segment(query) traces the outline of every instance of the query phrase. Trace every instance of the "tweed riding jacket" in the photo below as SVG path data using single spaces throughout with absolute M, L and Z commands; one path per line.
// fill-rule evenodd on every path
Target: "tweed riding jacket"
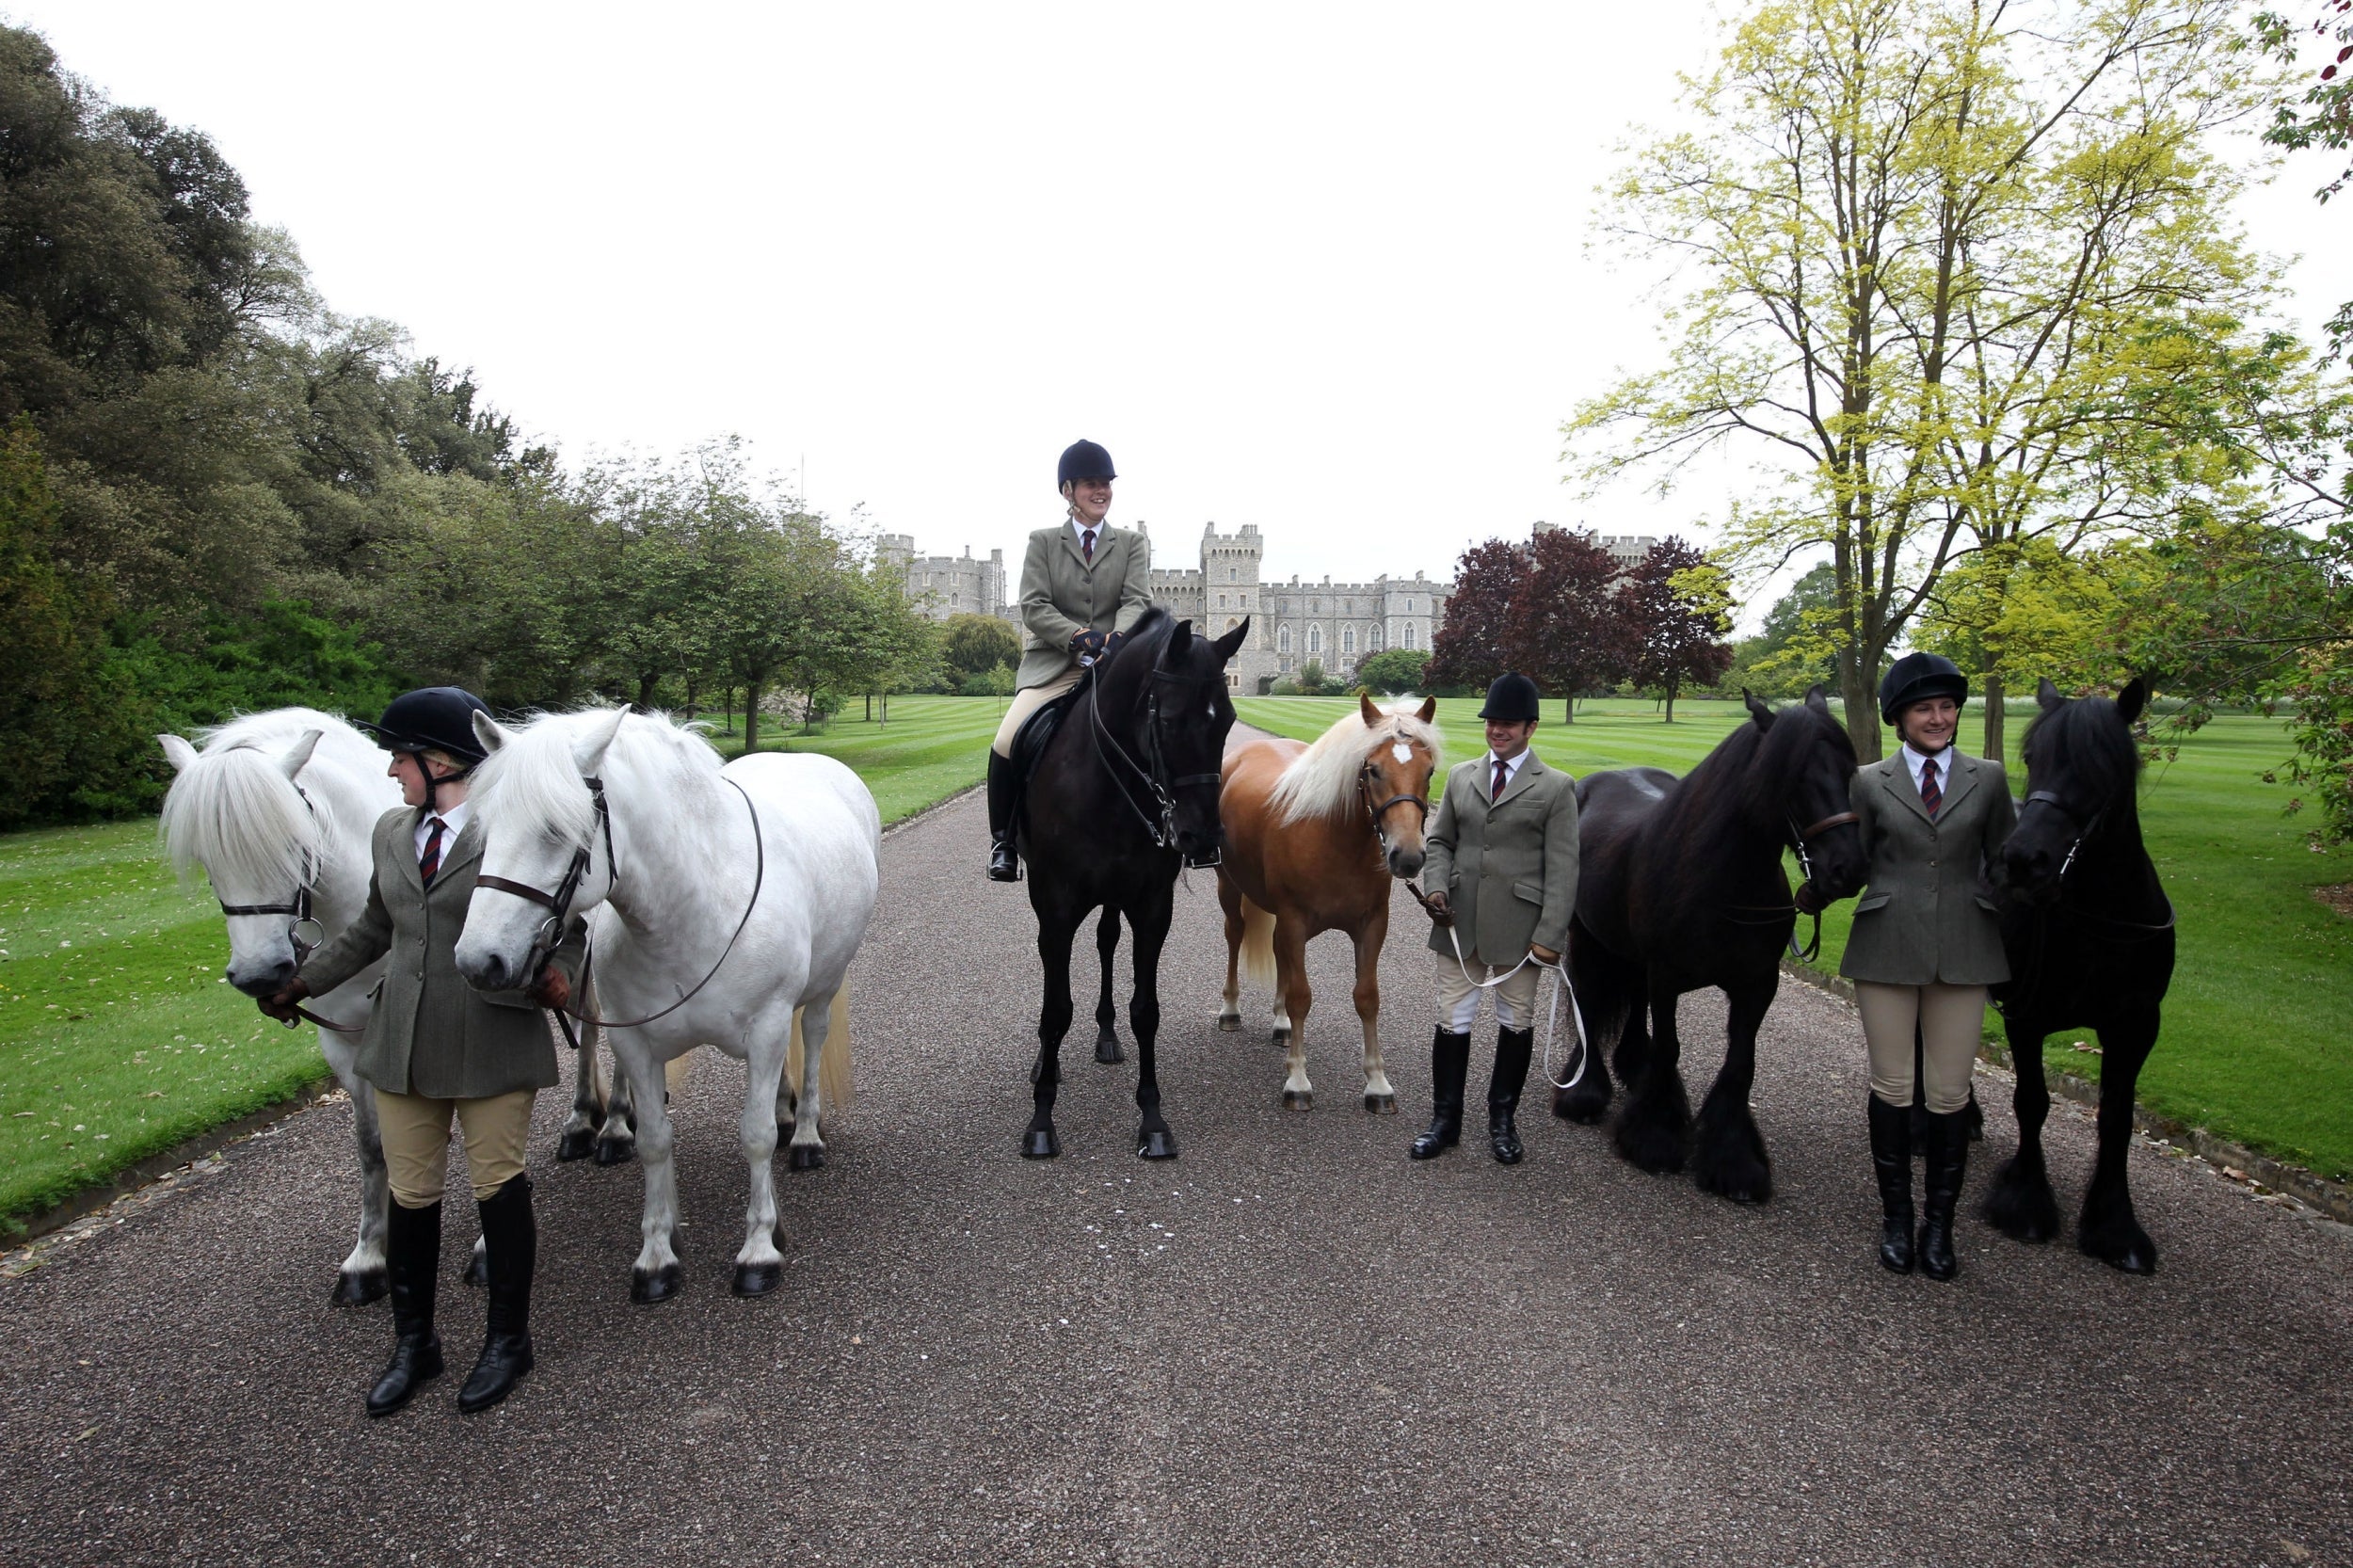
M 1106 525 L 1098 529 L 1093 563 L 1087 563 L 1075 529 L 1068 523 L 1032 532 L 1021 578 L 1019 606 L 1026 632 L 1024 655 L 1016 674 L 1016 688 L 1024 690 L 1048 683 L 1071 668 L 1076 661 L 1067 645 L 1082 631 L 1128 633 L 1149 609 L 1149 540 L 1144 534 Z
M 1425 890 L 1447 895 L 1463 954 L 1498 967 L 1515 964 L 1534 944 L 1563 952 L 1576 904 L 1579 860 L 1576 783 L 1569 774 L 1548 768 L 1530 751 L 1498 800 L 1489 801 L 1486 787 L 1488 765 L 1483 757 L 1450 768 L 1439 807 L 1426 836 Z M 1451 956 L 1455 945 L 1445 927 L 1433 926 L 1429 942 L 1433 952 Z
M 1869 882 L 1858 903 L 1839 973 L 1850 979 L 1891 984 L 1991 985 L 2010 978 L 1994 905 L 1981 885 L 1981 869 L 2000 849 L 2015 824 L 2015 809 L 2001 764 L 1948 749 L 1941 760 L 1950 772 L 1938 811 L 1930 817 L 1900 751 L 1858 772 L 1850 786 L 1850 804 L 1859 819 L 1869 867 Z

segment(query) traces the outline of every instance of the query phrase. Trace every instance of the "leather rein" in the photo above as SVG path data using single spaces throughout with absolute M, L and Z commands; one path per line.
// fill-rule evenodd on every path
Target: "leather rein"
M 1833 813 L 1800 828 L 1791 818 L 1784 817 L 1790 835 L 1784 841 L 1798 857 L 1801 879 L 1789 904 L 1769 905 L 1728 905 L 1732 924 L 1770 925 L 1786 917 L 1792 921 L 1787 945 L 1791 956 L 1801 963 L 1813 961 L 1820 953 L 1822 908 L 1814 886 L 1814 870 L 1808 846 L 1813 840 L 1837 827 L 1859 823 L 1859 815 L 1851 809 Z M 1808 943 L 1801 949 L 1795 934 L 1795 918 L 1800 914 L 1811 915 L 1813 923 Z
M 1157 850 L 1176 849 L 1178 836 L 1174 822 L 1175 790 L 1221 781 L 1222 775 L 1215 771 L 1170 777 L 1161 746 L 1159 681 L 1193 686 L 1225 686 L 1223 672 L 1213 676 L 1192 676 L 1153 666 L 1138 706 L 1143 710 L 1144 761 L 1138 761 L 1111 731 L 1102 717 L 1101 665 L 1095 666 L 1096 690 L 1088 694 L 1091 718 L 1090 733 L 1096 758 Z M 1112 759 L 1142 780 L 1156 809 L 1146 810 Z M 1189 867 L 1214 867 L 1222 856 L 1214 853 L 1199 859 L 1187 857 Z

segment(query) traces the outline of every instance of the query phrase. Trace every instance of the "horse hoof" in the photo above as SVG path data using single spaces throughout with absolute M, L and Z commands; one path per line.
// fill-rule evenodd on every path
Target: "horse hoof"
M 756 1264 L 739 1263 L 735 1269 L 731 1288 L 736 1296 L 758 1297 L 773 1292 L 781 1282 L 782 1262 L 765 1262 Z
M 1218 1032 L 1239 1032 L 1241 1028 L 1241 1019 L 1239 1013 L 1221 1013 L 1216 1016 L 1215 1025 Z
M 388 1293 L 388 1274 L 385 1269 L 340 1272 L 331 1298 L 331 1304 L 337 1305 L 366 1305 L 382 1298 Z
M 1291 1031 L 1288 1028 L 1277 1028 L 1271 1033 L 1271 1045 L 1277 1048 L 1288 1048 L 1291 1036 Z
M 1398 1103 L 1394 1095 L 1367 1093 L 1363 1097 L 1364 1108 L 1367 1112 L 1374 1114 L 1393 1115 L 1398 1113 Z
M 780 1220 L 772 1227 L 771 1238 L 772 1244 L 780 1252 L 784 1249 L 785 1235 Z
M 796 1144 L 789 1145 L 787 1163 L 790 1170 L 796 1172 L 805 1172 L 822 1167 L 825 1162 L 822 1146 L 815 1144 Z
M 1579 1087 L 1575 1090 L 1556 1090 L 1551 1102 L 1552 1113 L 1557 1117 L 1582 1125 L 1592 1125 L 1600 1121 L 1606 1113 L 1609 1103 L 1609 1096 Z
M 1304 1112 L 1311 1109 L 1313 1102 L 1312 1091 L 1284 1089 L 1281 1097 L 1282 1107 L 1287 1110 Z
M 1139 1131 L 1139 1158 L 1151 1160 L 1170 1160 L 1176 1157 L 1177 1149 L 1172 1132 L 1163 1128 Z
M 674 1260 L 652 1272 L 633 1269 L 631 1294 L 632 1303 L 642 1305 L 655 1304 L 675 1297 L 680 1291 L 682 1281 L 682 1266 Z
M 2157 1270 L 2156 1248 L 2145 1233 L 2122 1237 L 2105 1237 L 2087 1232 L 2079 1235 L 2079 1249 L 2122 1272 L 2138 1275 L 2153 1275 Z
M 591 1128 L 583 1127 L 568 1129 L 563 1133 L 557 1145 L 555 1157 L 559 1162 L 571 1162 L 591 1157 L 595 1153 L 598 1144 L 596 1132 Z
M 1980 1212 L 1989 1224 L 2011 1240 L 2037 1244 L 2048 1242 L 2059 1234 L 2060 1221 L 2057 1201 L 2046 1177 L 2036 1172 L 2021 1172 L 2014 1159 L 1999 1171 Z
M 609 1167 L 630 1162 L 636 1158 L 634 1139 L 600 1138 L 596 1144 L 594 1160 L 599 1167 Z
M 1034 1128 L 1025 1132 L 1021 1153 L 1025 1159 L 1050 1159 L 1058 1157 L 1061 1152 L 1058 1136 L 1051 1128 L 1040 1129 Z
M 1113 1064 L 1125 1062 L 1124 1053 L 1115 1033 L 1108 1028 L 1099 1032 L 1095 1048 L 1095 1060 L 1099 1064 Z
M 477 1249 L 472 1255 L 461 1278 L 461 1283 L 472 1288 L 486 1288 L 488 1282 L 486 1250 Z

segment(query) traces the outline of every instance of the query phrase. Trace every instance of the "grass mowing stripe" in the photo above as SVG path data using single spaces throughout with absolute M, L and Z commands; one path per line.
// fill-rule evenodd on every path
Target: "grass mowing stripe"
M 2144 836 L 2178 909 L 2180 959 L 2165 1006 L 2164 1032 L 2137 1088 L 2148 1108 L 2340 1179 L 2353 1171 L 2353 924 L 2314 899 L 2313 888 L 2353 881 L 2353 849 L 2312 853 L 2297 819 L 2281 814 L 2286 792 L 2260 779 L 2289 752 L 2283 728 L 2270 719 L 2223 717 L 2182 745 L 2176 760 L 2150 767 L 2139 791 Z M 1747 715 L 1736 702 L 1684 700 L 1671 729 L 1649 702 L 1604 701 L 1581 705 L 1575 725 L 1563 726 L 1550 703 L 1536 745 L 1546 761 L 1576 773 L 1646 763 L 1683 774 Z M 1356 706 L 1352 698 L 1241 698 L 1236 705 L 1244 721 L 1276 733 L 1310 739 Z M 1477 699 L 1441 699 L 1439 718 L 1451 763 L 1479 757 L 1485 749 Z M 2050 1068 L 2098 1077 L 2097 1039 L 2075 1031 L 2045 1043 Z M 1835 974 L 1851 920 L 1851 900 L 1827 914 L 1818 968 Z M 2017 749 L 2032 710 L 2014 705 L 2008 728 L 2012 792 L 2025 788 Z M 1964 750 L 1976 726 L 1964 719 Z

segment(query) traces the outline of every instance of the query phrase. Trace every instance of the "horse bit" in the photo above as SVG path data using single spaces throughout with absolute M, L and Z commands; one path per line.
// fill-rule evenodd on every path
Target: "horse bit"
M 1829 815 L 1801 829 L 1790 817 L 1784 819 L 1792 831 L 1790 843 L 1798 860 L 1801 880 L 1789 907 L 1792 914 L 1802 913 L 1812 915 L 1813 927 L 1808 943 L 1801 949 L 1796 939 L 1794 917 L 1788 939 L 1789 953 L 1800 962 L 1811 962 L 1820 952 L 1822 913 L 1814 881 L 1814 870 L 1808 847 L 1811 840 L 1839 826 L 1857 824 L 1861 818 L 1851 809 Z
M 1103 720 L 1099 688 L 1090 705 L 1093 721 L 1091 730 L 1098 755 L 1123 798 L 1146 831 L 1156 850 L 1176 849 L 1178 838 L 1174 820 L 1174 791 L 1192 786 L 1220 783 L 1223 775 L 1214 771 L 1169 777 L 1160 744 L 1160 704 L 1157 684 L 1148 684 L 1144 696 L 1144 750 L 1148 766 L 1134 760 L 1109 730 Z M 1157 820 L 1140 805 L 1104 751 L 1106 744 L 1121 762 L 1143 778 L 1157 805 Z M 1224 688 L 1224 676 L 1191 676 L 1156 667 L 1149 672 L 1149 680 Z M 1186 865 L 1197 869 L 1217 866 L 1223 855 L 1214 851 L 1204 856 L 1186 856 Z

